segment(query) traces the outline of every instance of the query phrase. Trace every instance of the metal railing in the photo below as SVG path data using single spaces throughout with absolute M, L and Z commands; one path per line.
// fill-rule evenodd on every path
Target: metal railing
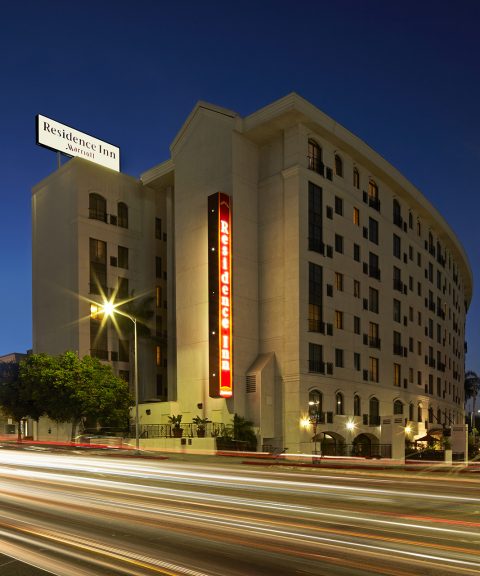
M 168 423 L 166 424 L 146 424 L 140 425 L 140 438 L 167 438 L 176 437 L 177 432 L 174 432 L 174 427 Z M 204 425 L 205 437 L 213 437 L 222 436 L 225 431 L 225 424 L 223 423 L 208 422 Z M 191 438 L 200 436 L 197 424 L 191 423 L 183 423 L 180 425 L 181 433 L 181 437 Z M 130 426 L 129 437 L 134 439 L 135 435 L 135 425 Z

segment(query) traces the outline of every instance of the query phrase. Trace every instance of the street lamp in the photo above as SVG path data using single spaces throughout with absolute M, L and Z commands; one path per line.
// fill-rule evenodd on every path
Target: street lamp
M 90 316 L 94 318 L 99 314 L 103 314 L 107 317 L 112 317 L 116 314 L 123 316 L 130 320 L 134 326 L 134 385 L 135 407 L 135 448 L 137 455 L 140 451 L 139 446 L 139 396 L 138 373 L 138 355 L 137 332 L 137 319 L 131 315 L 118 309 L 119 305 L 115 305 L 112 301 L 107 301 L 102 304 L 92 303 L 90 307 Z

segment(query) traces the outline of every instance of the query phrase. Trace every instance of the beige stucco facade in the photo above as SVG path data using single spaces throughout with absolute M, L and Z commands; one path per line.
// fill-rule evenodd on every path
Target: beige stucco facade
M 139 181 L 75 159 L 35 187 L 33 196 L 34 244 L 34 351 L 60 352 L 71 348 L 85 354 L 92 348 L 88 321 L 76 323 L 89 314 L 88 241 L 93 237 L 130 248 L 128 279 L 136 294 L 155 290 L 160 285 L 153 264 L 160 255 L 166 272 L 162 285 L 162 331 L 166 332 L 168 393 L 159 398 L 154 383 L 156 372 L 152 343 L 144 342 L 140 362 L 143 399 L 169 400 L 149 405 L 150 415 L 141 408 L 141 423 L 164 423 L 168 414 L 181 412 L 186 423 L 198 414 L 227 424 L 235 412 L 253 421 L 261 443 L 296 452 L 312 452 L 313 419 L 317 432 L 349 443 L 362 434 L 377 442 L 389 442 L 392 427 L 381 422 L 387 418 L 418 436 L 428 428 L 463 423 L 463 393 L 465 318 L 472 291 L 472 276 L 465 253 L 445 220 L 416 188 L 366 144 L 294 93 L 244 118 L 231 111 L 199 102 L 171 145 L 171 158 L 145 172 Z M 216 192 L 224 192 L 232 198 L 233 350 L 234 391 L 232 399 L 209 398 L 207 199 Z M 128 204 L 132 224 L 127 231 L 88 217 L 88 194 L 97 190 L 111 206 L 120 200 Z M 316 222 L 317 244 L 312 243 L 312 197 L 322 199 Z M 166 241 L 155 240 L 155 217 L 163 219 Z M 312 269 L 322 277 L 316 285 L 318 303 L 312 302 Z M 377 293 L 378 308 L 372 304 L 372 290 Z M 379 409 L 371 419 L 373 400 Z M 312 161 L 312 146 L 320 156 Z M 109 279 L 118 272 L 108 269 Z M 313 309 L 322 316 L 313 318 Z

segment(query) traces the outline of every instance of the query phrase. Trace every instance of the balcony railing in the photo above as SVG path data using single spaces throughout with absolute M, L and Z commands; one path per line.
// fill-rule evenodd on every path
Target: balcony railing
M 308 166 L 309 169 L 314 171 L 323 176 L 324 176 L 325 166 L 322 161 L 318 158 L 309 156 L 307 156 Z

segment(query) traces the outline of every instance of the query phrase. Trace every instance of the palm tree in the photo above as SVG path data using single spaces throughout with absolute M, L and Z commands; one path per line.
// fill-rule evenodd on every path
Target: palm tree
M 476 372 L 472 371 L 467 371 L 465 374 L 464 386 L 465 390 L 465 399 L 473 398 L 472 399 L 471 428 L 473 429 L 475 424 L 476 402 L 476 398 L 480 391 L 480 376 Z

